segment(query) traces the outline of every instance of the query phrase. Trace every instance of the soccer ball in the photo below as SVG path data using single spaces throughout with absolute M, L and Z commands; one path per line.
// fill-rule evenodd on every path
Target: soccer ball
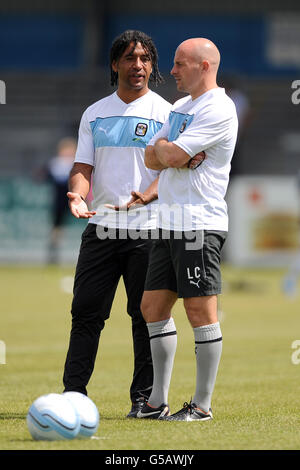
M 71 402 L 62 394 L 51 393 L 46 395 L 41 396 L 34 401 L 29 409 L 27 416 L 27 426 L 32 437 L 36 440 L 47 440 L 51 441 L 56 440 L 74 439 L 78 434 L 80 430 L 80 421 L 79 416 Z
M 80 429 L 77 438 L 82 439 L 91 437 L 97 431 L 99 424 L 100 416 L 97 408 L 93 401 L 90 398 L 83 394 L 78 392 L 66 392 L 62 395 L 67 398 L 74 407 L 76 411 L 79 416 L 80 425 Z

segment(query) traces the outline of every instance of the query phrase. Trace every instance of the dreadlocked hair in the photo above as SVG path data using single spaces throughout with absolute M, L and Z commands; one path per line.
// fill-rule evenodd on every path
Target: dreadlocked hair
M 156 86 L 164 81 L 158 67 L 158 55 L 157 50 L 151 37 L 140 31 L 134 30 L 127 30 L 116 38 L 113 43 L 111 48 L 110 55 L 111 84 L 113 86 L 118 83 L 118 73 L 113 71 L 112 67 L 112 63 L 118 61 L 130 43 L 134 43 L 134 48 L 138 42 L 139 42 L 149 55 L 152 65 L 152 72 L 149 78 L 149 81 L 153 82 Z

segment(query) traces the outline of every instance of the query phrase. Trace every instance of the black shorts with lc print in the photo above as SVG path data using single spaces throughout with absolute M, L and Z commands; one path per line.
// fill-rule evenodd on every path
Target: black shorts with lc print
M 159 239 L 153 241 L 150 253 L 150 257 L 145 285 L 145 290 L 157 290 L 166 289 L 177 292 L 179 298 L 184 298 L 213 295 L 221 293 L 221 284 L 220 257 L 222 248 L 226 239 L 227 232 L 223 231 L 207 230 L 201 230 L 190 232 L 165 232 L 160 229 Z

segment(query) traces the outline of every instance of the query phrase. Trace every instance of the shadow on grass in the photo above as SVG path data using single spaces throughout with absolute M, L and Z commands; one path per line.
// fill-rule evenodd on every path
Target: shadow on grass
M 30 437 L 26 438 L 18 438 L 10 439 L 9 442 L 12 443 L 25 443 L 32 442 L 30 443 L 39 442 L 34 440 Z M 17 450 L 19 449 L 14 449 Z M 22 450 L 21 448 L 20 450 Z
M 0 420 L 19 419 L 26 419 L 26 414 L 22 413 L 11 413 L 7 412 L 9 413 L 0 413 Z

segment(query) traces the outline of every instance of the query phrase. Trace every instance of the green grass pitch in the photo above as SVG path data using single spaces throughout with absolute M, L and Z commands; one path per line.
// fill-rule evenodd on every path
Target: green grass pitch
M 1 266 L 0 270 L 1 302 L 0 339 L 6 344 L 6 363 L 0 365 L 0 450 L 7 450 L 174 450 L 248 450 L 283 450 L 300 449 L 300 397 L 299 393 L 300 365 L 292 362 L 292 343 L 300 338 L 300 298 L 287 299 L 281 291 L 282 270 L 251 270 L 223 267 L 224 292 L 220 297 L 220 318 L 223 336 L 223 352 L 212 404 L 215 419 L 205 423 L 179 423 L 131 420 L 124 418 L 130 407 L 129 390 L 132 372 L 132 346 L 130 320 L 126 312 L 126 299 L 123 284 L 120 283 L 111 314 L 101 337 L 95 369 L 88 388 L 90 397 L 98 407 L 101 416 L 99 429 L 93 439 L 50 442 L 33 441 L 26 426 L 26 416 L 31 403 L 39 396 L 50 392 L 62 393 L 62 375 L 71 324 L 70 306 L 72 295 L 69 291 L 75 267 L 17 267 Z M 195 383 L 195 368 L 193 334 L 179 300 L 173 310 L 178 332 L 178 345 L 169 396 L 171 411 L 175 412 L 193 395 Z

